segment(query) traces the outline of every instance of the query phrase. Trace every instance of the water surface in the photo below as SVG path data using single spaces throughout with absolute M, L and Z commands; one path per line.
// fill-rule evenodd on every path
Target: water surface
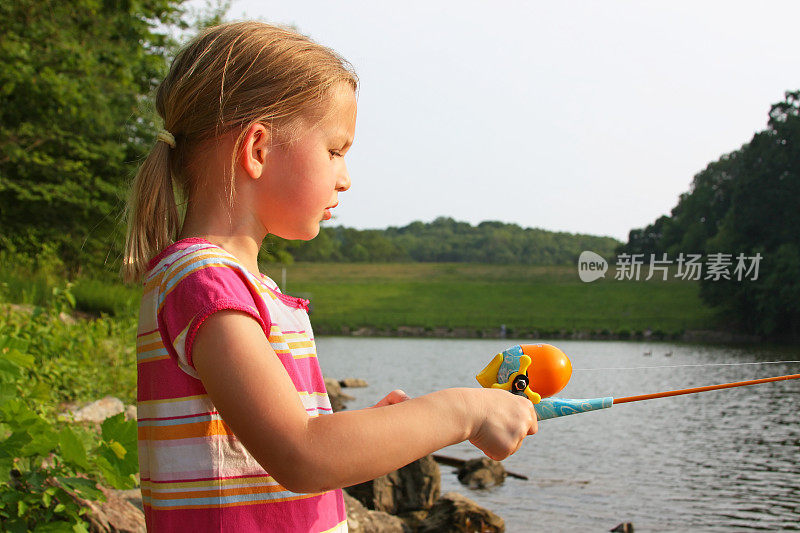
M 715 531 L 800 530 L 800 380 L 795 380 L 615 406 L 610 409 L 541 422 L 538 434 L 528 439 L 517 453 L 503 462 L 508 470 L 529 476 L 529 481 L 508 478 L 502 486 L 475 492 L 459 484 L 453 469 L 442 465 L 442 491 L 456 490 L 504 517 L 508 531 L 607 531 L 621 522 L 633 522 L 637 531 Z M 656 343 L 551 340 L 569 356 L 576 371 L 560 397 L 625 396 L 800 372 L 799 364 L 656 368 L 663 366 L 698 364 L 702 365 L 800 359 L 797 349 L 774 350 Z M 531 341 L 495 340 L 405 339 L 325 337 L 317 339 L 320 362 L 327 377 L 362 377 L 370 383 L 369 388 L 345 390 L 358 398 L 347 405 L 352 409 L 371 406 L 392 389 L 401 388 L 413 396 L 452 386 L 477 386 L 474 376 L 496 353 L 512 345 Z M 446 448 L 441 453 L 467 459 L 480 456 L 480 452 L 467 443 Z

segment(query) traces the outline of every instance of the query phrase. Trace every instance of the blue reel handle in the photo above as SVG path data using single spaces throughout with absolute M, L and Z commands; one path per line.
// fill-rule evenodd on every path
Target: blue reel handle
M 613 403 L 613 397 L 603 397 L 605 398 L 581 399 L 546 398 L 534 405 L 538 420 L 543 420 L 612 407 Z

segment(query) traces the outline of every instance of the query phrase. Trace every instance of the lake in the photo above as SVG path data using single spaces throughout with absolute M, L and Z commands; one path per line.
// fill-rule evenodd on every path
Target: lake
M 800 530 L 800 379 L 620 405 L 604 410 L 540 422 L 538 434 L 528 438 L 519 451 L 503 462 L 507 470 L 529 476 L 530 481 L 508 478 L 502 486 L 475 491 L 460 485 L 452 468 L 441 465 L 443 492 L 455 490 L 504 517 L 508 531 L 608 531 L 621 522 L 632 522 L 637 532 L 670 531 Z M 787 374 L 800 373 L 800 363 L 723 366 L 732 363 L 799 360 L 798 348 L 729 347 L 662 343 L 544 340 L 564 350 L 575 368 L 570 383 L 558 396 L 568 398 L 619 397 Z M 372 405 L 392 389 L 401 388 L 413 397 L 446 387 L 478 386 L 474 377 L 497 353 L 510 346 L 533 341 L 321 337 L 317 339 L 320 364 L 326 377 L 364 377 L 370 387 L 344 390 L 357 398 L 347 404 L 350 410 Z M 467 443 L 448 447 L 440 453 L 466 459 L 479 457 L 481 452 Z M 664 368 L 677 365 L 721 365 L 715 366 Z

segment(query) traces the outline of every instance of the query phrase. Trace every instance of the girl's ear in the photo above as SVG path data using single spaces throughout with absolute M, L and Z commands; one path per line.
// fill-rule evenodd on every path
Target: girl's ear
M 240 163 L 250 178 L 257 179 L 261 177 L 267 158 L 267 154 L 271 145 L 271 138 L 269 130 L 262 123 L 257 123 L 250 126 L 245 135 L 240 153 Z

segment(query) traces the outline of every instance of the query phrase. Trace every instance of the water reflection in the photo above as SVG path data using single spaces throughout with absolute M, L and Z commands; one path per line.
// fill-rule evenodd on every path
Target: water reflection
M 633 522 L 637 531 L 800 530 L 800 381 L 788 381 L 615 406 L 611 409 L 541 422 L 539 433 L 504 463 L 507 469 L 530 476 L 530 481 L 508 479 L 502 487 L 473 492 L 460 485 L 449 467 L 442 467 L 443 490 L 457 490 L 504 517 L 509 531 L 606 531 L 622 521 Z M 575 369 L 572 379 L 560 396 L 583 398 L 611 395 L 618 397 L 800 372 L 799 364 L 728 366 L 682 366 L 800 359 L 798 349 L 763 349 L 626 342 L 552 341 L 569 356 Z M 413 396 L 452 386 L 478 386 L 473 376 L 497 353 L 518 341 L 508 340 L 367 339 L 334 337 L 317 339 L 322 370 L 330 377 L 363 377 L 371 386 L 351 391 L 357 398 L 349 408 L 371 406 L 393 388 L 402 388 Z M 469 459 L 481 453 L 466 443 L 446 449 L 447 454 Z M 620 370 L 646 365 L 646 369 Z

